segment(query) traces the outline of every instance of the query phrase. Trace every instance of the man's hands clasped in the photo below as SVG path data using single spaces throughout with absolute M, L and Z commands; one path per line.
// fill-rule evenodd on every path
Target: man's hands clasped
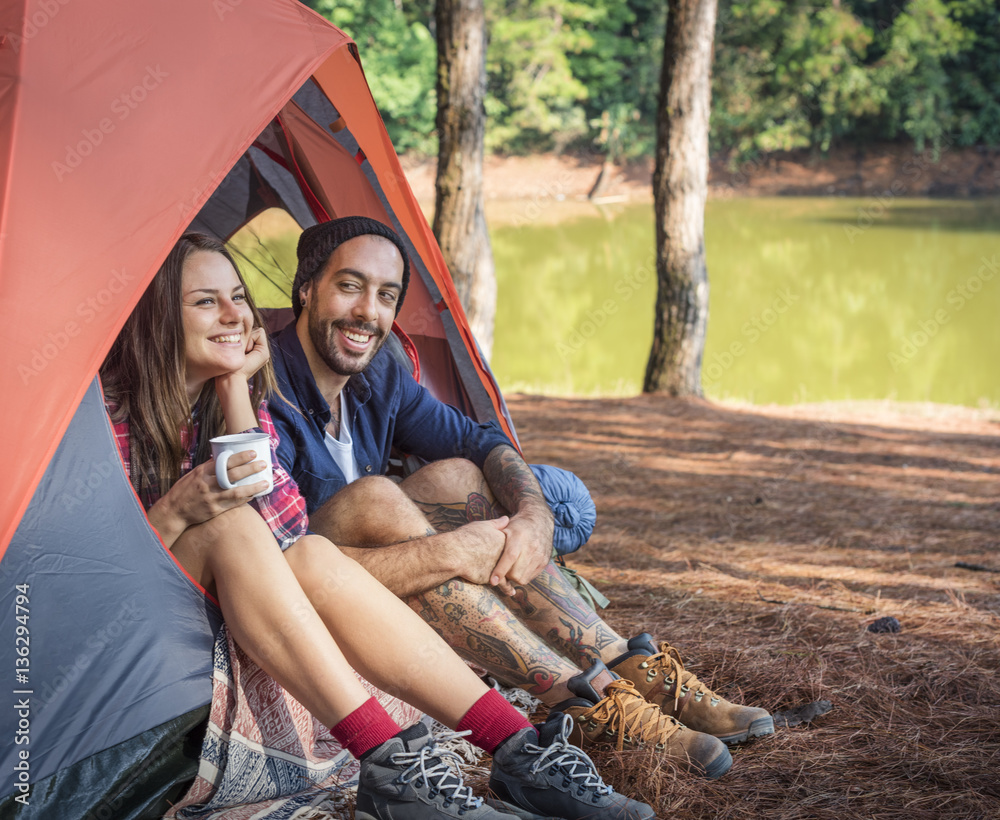
M 553 540 L 554 520 L 550 511 L 546 509 L 515 514 L 504 529 L 506 537 L 504 549 L 491 574 L 489 583 L 508 596 L 514 596 L 514 584 L 527 584 L 540 574 L 550 560 Z

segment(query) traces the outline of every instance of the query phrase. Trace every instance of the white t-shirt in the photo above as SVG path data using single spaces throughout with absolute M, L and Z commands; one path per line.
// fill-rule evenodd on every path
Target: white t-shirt
M 325 433 L 325 444 L 332 457 L 343 473 L 348 484 L 360 478 L 360 472 L 353 451 L 353 440 L 350 429 L 348 417 L 344 410 L 343 393 L 337 395 L 340 403 L 340 423 L 339 438 L 334 438 L 328 429 Z

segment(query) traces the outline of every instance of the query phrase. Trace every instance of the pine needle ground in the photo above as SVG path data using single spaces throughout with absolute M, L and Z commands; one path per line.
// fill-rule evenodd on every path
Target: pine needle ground
M 734 750 L 734 767 L 719 781 L 708 782 L 675 770 L 645 752 L 594 754 L 606 779 L 620 790 L 644 798 L 666 819 L 717 818 L 927 820 L 1000 817 L 1000 571 L 1000 529 L 1000 426 L 996 412 L 876 405 L 782 408 L 740 408 L 651 397 L 585 400 L 511 395 L 508 399 L 527 460 L 560 465 L 577 473 L 593 492 L 599 523 L 591 542 L 569 561 L 612 598 L 605 618 L 623 635 L 645 630 L 680 647 L 690 669 L 727 698 L 778 711 L 825 698 L 833 703 L 832 712 Z M 866 627 L 884 615 L 899 619 L 901 632 L 880 635 Z

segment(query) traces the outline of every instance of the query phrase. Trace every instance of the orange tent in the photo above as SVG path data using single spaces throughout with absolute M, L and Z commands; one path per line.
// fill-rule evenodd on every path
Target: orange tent
M 176 0 L 155 6 L 123 0 L 0 0 L 0 127 L 0 329 L 4 351 L 0 372 L 5 391 L 3 425 L 10 444 L 5 491 L 0 497 L 1 558 L 75 410 L 119 328 L 171 246 L 240 157 L 310 76 L 348 123 L 399 223 L 438 287 L 431 300 L 458 305 L 438 249 L 410 191 L 365 82 L 353 43 L 341 32 L 295 0 Z M 478 355 L 464 316 L 456 309 L 452 316 L 496 413 L 502 417 L 502 398 Z M 315 163 L 314 174 L 324 175 L 323 159 L 310 158 L 331 135 L 303 134 L 303 164 Z M 421 308 L 418 300 L 407 302 L 411 319 Z

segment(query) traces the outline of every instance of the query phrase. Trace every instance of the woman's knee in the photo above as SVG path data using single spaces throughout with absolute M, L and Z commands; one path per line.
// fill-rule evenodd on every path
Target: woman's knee
M 241 505 L 205 521 L 187 528 L 171 547 L 171 551 L 186 571 L 204 587 L 209 589 L 214 583 L 217 564 L 231 551 L 237 551 L 245 557 L 253 552 L 255 544 L 265 548 L 276 545 L 270 531 L 258 513 L 247 505 Z
M 191 529 L 198 529 L 203 537 L 209 537 L 214 540 L 235 540 L 258 535 L 266 525 L 258 512 L 247 504 L 242 504 L 225 511 Z
M 309 534 L 300 538 L 290 547 L 285 551 L 285 555 L 293 565 L 301 567 L 305 571 L 314 571 L 342 559 L 350 560 L 330 540 L 323 536 L 315 534 Z
M 331 541 L 320 535 L 311 534 L 302 537 L 285 551 L 285 556 L 295 575 L 311 599 L 316 597 L 333 594 L 340 590 L 354 578 L 361 569 L 358 563 L 346 555 Z

